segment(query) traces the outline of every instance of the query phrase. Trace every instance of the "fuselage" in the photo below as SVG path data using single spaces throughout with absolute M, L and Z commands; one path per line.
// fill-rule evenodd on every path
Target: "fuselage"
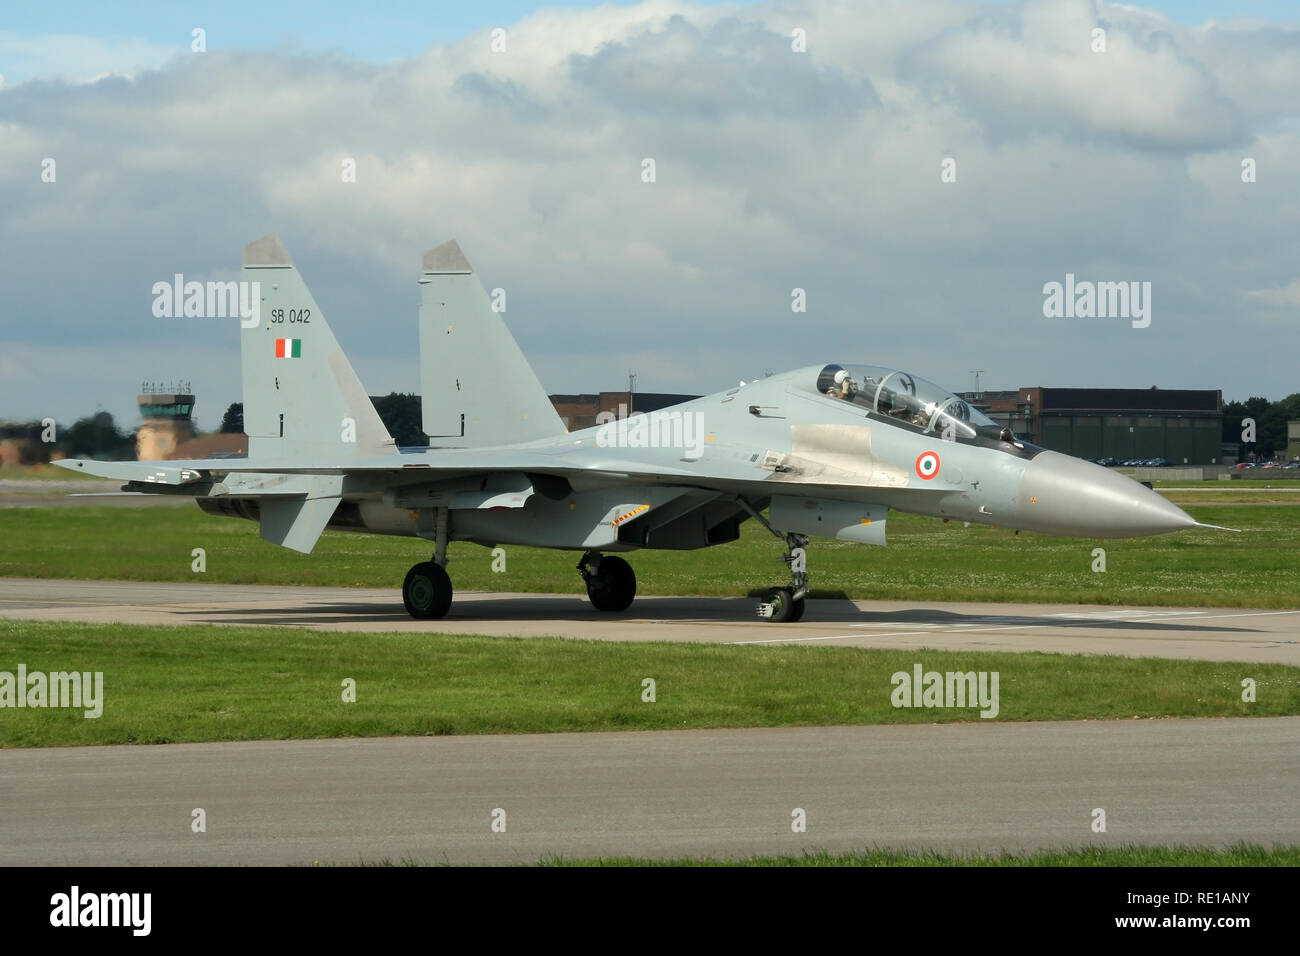
M 834 364 L 797 369 L 658 411 L 534 442 L 494 449 L 420 449 L 402 453 L 402 481 L 353 476 L 329 528 L 431 538 L 430 513 L 448 508 L 450 540 L 579 549 L 696 548 L 729 541 L 752 512 L 779 504 L 781 515 L 819 514 L 793 530 L 882 544 L 887 509 L 1048 534 L 1089 538 L 1134 537 L 1191 528 L 1196 522 L 1156 493 L 1120 473 L 1021 441 L 949 392 L 907 373 L 877 367 Z M 485 478 L 445 471 L 450 462 L 471 463 L 488 452 L 499 457 L 517 453 L 525 463 Z M 256 518 L 257 504 L 248 498 L 199 498 L 206 511 Z

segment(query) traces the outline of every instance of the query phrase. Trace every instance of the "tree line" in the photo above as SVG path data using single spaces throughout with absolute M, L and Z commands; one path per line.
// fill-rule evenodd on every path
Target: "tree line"
M 1270 459 L 1285 452 L 1287 445 L 1287 422 L 1300 420 L 1300 393 L 1294 393 L 1274 403 L 1263 397 L 1252 397 L 1242 401 L 1231 401 L 1224 404 L 1222 429 L 1222 442 L 1242 444 L 1242 456 Z M 1248 419 L 1253 420 L 1255 425 L 1254 444 L 1246 442 L 1243 434 L 1247 429 L 1243 423 Z
M 52 430 L 39 421 L 0 424 L 0 439 L 9 438 L 50 445 L 52 451 L 71 458 L 85 457 L 108 460 L 134 458 L 136 429 L 120 429 L 111 413 L 100 410 L 67 426 L 55 424 Z M 400 447 L 427 446 L 427 438 L 421 430 L 422 413 L 419 395 L 395 393 L 380 397 L 371 397 L 378 414 Z M 223 433 L 243 433 L 243 403 L 237 402 L 231 404 L 224 413 L 219 431 Z M 52 433 L 55 440 L 51 443 L 45 440 Z
M 384 397 L 371 396 L 371 401 L 389 433 L 400 447 L 427 446 L 427 437 L 422 430 L 422 409 L 420 395 L 393 392 Z M 242 402 L 236 402 L 229 406 L 223 416 L 220 431 L 224 433 L 239 433 L 244 431 Z

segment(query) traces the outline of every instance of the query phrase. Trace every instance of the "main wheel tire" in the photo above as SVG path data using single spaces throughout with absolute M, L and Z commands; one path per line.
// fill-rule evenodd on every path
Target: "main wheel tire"
M 765 592 L 762 598 L 762 603 L 772 604 L 773 608 L 772 616 L 768 620 L 774 623 L 786 623 L 796 619 L 794 616 L 796 603 L 793 597 L 793 591 L 788 588 L 773 588 Z
M 617 557 L 607 556 L 600 559 L 597 571 L 587 578 L 587 589 L 589 598 L 593 606 L 599 611 L 616 613 L 626 610 L 634 600 L 636 589 L 636 579 L 632 568 L 627 562 Z
M 402 591 L 404 606 L 411 617 L 418 619 L 438 619 L 444 617 L 451 605 L 453 593 L 452 583 L 444 568 L 433 562 L 424 562 L 411 567 L 404 581 Z
M 792 612 L 790 619 L 791 622 L 796 622 L 802 619 L 805 609 L 805 598 L 799 598 L 793 601 Z

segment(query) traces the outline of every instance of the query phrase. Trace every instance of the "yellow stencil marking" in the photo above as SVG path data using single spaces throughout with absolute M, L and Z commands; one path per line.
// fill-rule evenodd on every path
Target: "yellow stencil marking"
M 648 510 L 650 504 L 642 504 L 636 508 L 614 519 L 610 524 L 615 527 L 627 519 L 639 514 L 644 511 Z

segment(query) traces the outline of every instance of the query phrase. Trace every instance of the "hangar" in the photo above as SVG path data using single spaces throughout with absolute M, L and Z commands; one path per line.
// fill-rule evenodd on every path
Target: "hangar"
M 1164 458 L 1172 465 L 1206 465 L 1220 462 L 1223 407 L 1221 390 L 1065 388 L 1035 386 L 1014 390 L 965 393 L 961 397 L 1032 443 L 1073 456 L 1088 459 L 1113 458 L 1118 460 Z
M 602 391 L 598 393 L 570 394 L 555 394 L 548 396 L 568 430 L 573 431 L 595 426 L 599 413 L 608 412 L 619 418 L 635 413 L 649 413 L 701 397 L 697 395 L 632 391 Z

